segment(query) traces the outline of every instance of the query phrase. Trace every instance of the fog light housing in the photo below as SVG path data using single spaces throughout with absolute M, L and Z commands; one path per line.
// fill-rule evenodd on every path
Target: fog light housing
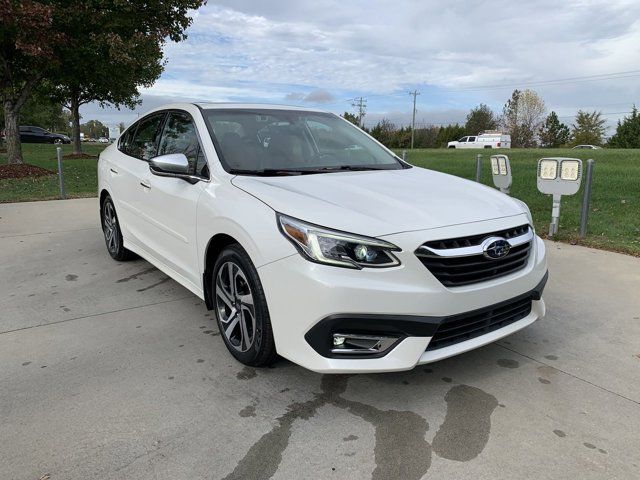
M 332 340 L 333 347 L 330 353 L 337 354 L 353 355 L 364 354 L 368 355 L 382 353 L 394 346 L 400 337 L 381 335 L 374 335 L 351 333 L 333 333 Z

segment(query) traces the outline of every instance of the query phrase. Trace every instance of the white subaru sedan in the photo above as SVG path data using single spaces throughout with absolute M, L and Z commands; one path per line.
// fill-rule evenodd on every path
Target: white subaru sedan
M 480 347 L 526 327 L 544 315 L 543 289 L 548 278 L 544 243 L 535 234 L 529 209 L 524 203 L 481 184 L 410 165 L 361 130 L 334 114 L 302 108 L 243 104 L 180 104 L 155 109 L 130 126 L 119 139 L 102 152 L 98 165 L 101 220 L 108 252 L 116 261 L 141 256 L 205 301 L 208 309 L 213 310 L 226 347 L 237 360 L 251 366 L 266 366 L 279 355 L 317 372 L 380 372 L 405 370 Z

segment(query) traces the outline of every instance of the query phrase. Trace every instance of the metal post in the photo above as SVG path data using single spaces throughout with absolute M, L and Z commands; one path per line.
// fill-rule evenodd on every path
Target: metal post
M 549 229 L 549 237 L 552 237 L 558 233 L 559 222 L 561 201 L 561 195 L 557 194 L 553 194 L 552 215 L 552 220 Z
M 406 161 L 406 159 L 407 151 L 403 149 L 402 152 L 402 160 L 405 161 Z
M 481 170 L 482 166 L 481 162 L 482 156 L 481 154 L 477 154 L 476 159 L 476 182 L 480 183 L 481 177 Z
M 66 195 L 65 191 L 63 171 L 62 162 L 62 148 L 57 146 L 57 155 L 58 171 L 59 181 L 60 195 L 62 199 L 66 199 Z
M 586 181 L 584 190 L 581 214 L 580 227 L 580 238 L 584 238 L 586 235 L 590 202 L 592 181 L 593 179 L 593 173 L 595 162 L 593 159 L 588 159 L 587 162 L 586 177 Z

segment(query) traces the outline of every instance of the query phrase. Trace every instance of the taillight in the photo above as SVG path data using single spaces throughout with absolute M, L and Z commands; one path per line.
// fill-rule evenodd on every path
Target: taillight
M 497 147 L 500 147 L 501 145 L 501 144 L 499 141 L 497 144 Z

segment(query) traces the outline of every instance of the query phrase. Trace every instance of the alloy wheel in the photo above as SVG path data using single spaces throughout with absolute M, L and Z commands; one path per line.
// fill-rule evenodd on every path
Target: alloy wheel
M 220 322 L 221 329 L 227 340 L 229 345 L 239 352 L 246 352 L 253 346 L 254 342 L 259 342 L 260 335 L 256 335 L 257 329 L 253 294 L 246 276 L 238 264 L 228 260 L 218 270 L 215 288 L 217 317 Z
M 104 203 L 103 220 L 103 229 L 108 251 L 114 254 L 118 251 L 119 241 L 117 219 L 113 205 L 109 200 Z

